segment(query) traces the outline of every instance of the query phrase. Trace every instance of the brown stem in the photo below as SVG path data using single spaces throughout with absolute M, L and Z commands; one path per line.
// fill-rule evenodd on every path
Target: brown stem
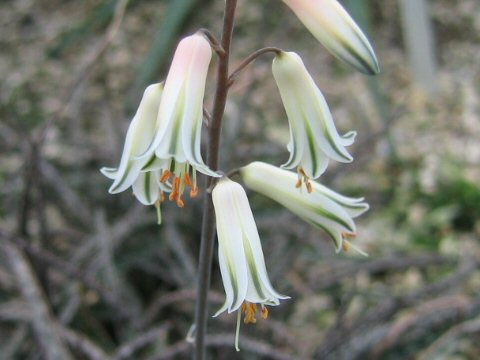
M 225 51 L 214 35 L 207 29 L 202 28 L 202 29 L 199 30 L 199 32 L 203 33 L 209 42 L 213 50 L 220 56 L 225 54 Z
M 194 355 L 195 360 L 205 360 L 205 338 L 207 326 L 208 306 L 208 291 L 210 286 L 211 268 L 212 264 L 215 235 L 215 217 L 211 194 L 207 192 L 205 198 L 203 215 L 201 239 L 199 259 L 199 272 L 197 286 L 197 300 L 195 312 L 195 319 L 196 331 Z M 221 132 L 222 122 L 229 86 L 229 76 L 228 78 L 230 46 L 232 36 L 237 0 L 226 0 L 224 14 L 223 31 L 220 45 L 225 52 L 218 52 L 217 79 L 213 109 L 210 124 L 208 131 L 209 138 L 207 150 L 207 165 L 213 170 L 218 170 L 220 136 Z M 211 188 L 216 180 L 208 177 L 207 188 Z
M 278 48 L 274 47 L 266 47 L 255 51 L 242 61 L 242 62 L 229 77 L 228 81 L 229 85 L 230 86 L 231 86 L 240 73 L 250 64 L 260 56 L 264 54 L 269 52 L 273 52 L 276 54 L 278 54 L 282 52 L 282 50 Z

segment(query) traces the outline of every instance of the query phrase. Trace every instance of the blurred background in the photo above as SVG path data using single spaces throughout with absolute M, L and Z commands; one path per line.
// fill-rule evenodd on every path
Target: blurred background
M 351 164 L 332 164 L 319 181 L 348 196 L 365 196 L 372 209 L 357 221 L 358 233 L 354 243 L 371 254 L 367 259 L 352 253 L 336 255 L 328 237 L 261 195 L 249 194 L 261 236 L 270 277 L 276 289 L 293 298 L 270 310 L 269 318 L 241 328 L 240 354 L 232 348 L 236 314 L 209 320 L 209 355 L 211 359 L 480 359 L 480 167 L 480 3 L 476 0 L 430 0 L 351 0 L 343 2 L 373 42 L 383 71 L 373 79 L 353 72 L 328 54 L 280 0 L 239 0 L 233 44 L 232 69 L 253 50 L 270 45 L 299 53 L 329 102 L 339 131 L 358 130 L 357 141 L 350 149 L 356 160 Z M 192 346 L 185 339 L 193 321 L 202 203 L 202 197 L 187 202 L 184 210 L 168 203 L 163 208 L 164 224 L 157 227 L 155 208 L 140 206 L 131 194 L 108 195 L 109 180 L 100 174 L 99 167 L 118 165 L 126 130 L 146 85 L 163 80 L 178 39 L 203 27 L 220 34 L 223 0 L 4 0 L 0 2 L 0 262 L 0 359 L 98 359 L 189 359 Z M 279 165 L 287 160 L 288 123 L 271 72 L 271 55 L 265 55 L 247 69 L 231 89 L 223 130 L 221 161 L 224 172 L 257 159 Z M 218 266 L 215 258 L 210 301 L 210 315 L 223 303 L 224 297 Z M 207 109 L 211 107 L 215 75 L 213 63 L 205 97 Z

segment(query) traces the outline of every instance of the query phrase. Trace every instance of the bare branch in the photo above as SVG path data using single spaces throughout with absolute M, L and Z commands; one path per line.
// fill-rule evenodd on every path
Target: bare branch
M 52 360 L 69 360 L 73 358 L 66 347 L 61 338 L 57 328 L 54 324 L 54 320 L 44 296 L 30 267 L 26 259 L 20 251 L 12 244 L 2 240 L 1 245 L 7 254 L 9 262 L 17 280 L 18 286 L 31 311 L 32 319 L 32 325 L 37 337 L 38 341 L 42 347 L 46 357 Z
M 79 350 L 91 360 L 110 360 L 110 357 L 100 348 L 91 341 L 85 336 L 70 329 L 65 327 L 61 327 L 61 334 L 71 347 Z
M 165 338 L 167 332 L 170 326 L 171 325 L 167 323 L 160 326 L 147 331 L 137 336 L 132 340 L 127 342 L 119 347 L 113 356 L 111 360 L 116 360 L 131 359 L 134 353 L 150 343 L 157 341 L 160 339 Z
M 123 305 L 118 302 L 118 301 L 110 291 L 99 284 L 94 278 L 87 276 L 81 271 L 69 262 L 65 261 L 53 254 L 47 251 L 29 243 L 22 238 L 18 237 L 13 237 L 11 238 L 0 229 L 0 237 L 3 243 L 8 244 L 8 242 L 14 243 L 27 251 L 31 255 L 45 263 L 46 265 L 51 266 L 59 270 L 64 274 L 69 277 L 82 282 L 88 287 L 99 293 L 103 300 L 118 311 L 118 313 L 124 316 L 127 316 L 127 311 Z

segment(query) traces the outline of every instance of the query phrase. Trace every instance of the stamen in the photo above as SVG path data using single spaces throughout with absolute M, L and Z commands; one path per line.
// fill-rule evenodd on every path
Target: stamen
M 350 248 L 350 242 L 349 242 L 345 239 L 350 239 L 355 237 L 357 235 L 354 233 L 346 232 L 342 232 L 341 235 L 343 240 L 342 243 L 342 249 L 344 252 L 348 252 Z
M 241 320 L 241 311 L 237 311 L 237 320 L 235 336 L 235 348 L 237 352 L 240 351 L 239 344 L 239 335 Z M 242 307 L 243 309 L 243 304 Z
M 193 188 L 196 188 L 197 186 L 197 176 L 196 171 L 193 167 L 192 169 L 193 181 Z
M 168 170 L 164 170 L 160 178 L 160 182 L 162 183 L 166 183 L 164 182 L 168 181 L 169 178 L 171 174 L 172 173 Z
M 176 203 L 179 208 L 183 208 L 184 207 L 184 203 L 182 199 L 181 200 L 180 196 L 176 199 Z
M 160 192 L 159 197 L 155 202 L 154 205 L 156 209 L 157 217 L 157 223 L 159 226 L 162 222 L 161 207 L 160 208 L 161 202 L 161 197 L 163 196 L 163 192 Z
M 298 179 L 295 185 L 296 188 L 300 188 L 302 184 L 302 175 L 303 169 L 301 168 L 297 168 L 297 171 Z
M 198 193 L 198 187 L 194 186 L 196 187 L 192 187 L 192 189 L 190 191 L 190 198 L 194 198 L 197 197 Z
M 192 183 L 189 175 L 187 171 L 184 175 L 184 181 L 185 185 L 189 187 L 193 187 L 193 183 Z
M 172 188 L 172 190 L 169 196 L 169 200 L 172 201 L 176 200 L 178 199 L 180 195 L 179 193 L 180 183 L 180 179 L 179 177 L 175 177 L 173 181 Z
M 342 232 L 341 235 L 343 239 L 352 239 L 356 237 L 356 233 L 350 232 Z
M 367 253 L 347 240 L 344 239 L 343 243 L 342 244 L 342 248 L 344 249 L 346 245 L 348 251 L 351 248 L 356 251 L 361 255 L 367 257 L 369 256 L 368 253 Z
M 268 310 L 262 303 L 261 308 L 261 316 L 263 320 L 267 319 L 268 315 Z
M 242 303 L 242 313 L 243 311 L 245 316 L 244 319 L 244 323 L 247 324 L 251 323 L 255 324 L 256 322 L 256 312 L 257 308 L 256 304 L 247 302 Z
M 310 194 L 313 190 L 312 186 L 310 182 L 311 181 L 306 180 L 305 182 L 308 194 L 309 192 Z
M 301 167 L 300 166 L 297 170 L 298 175 L 298 179 L 295 186 L 296 188 L 300 188 L 302 185 L 302 180 L 306 187 L 308 193 L 311 193 L 313 190 L 309 177 L 306 174 L 303 168 Z

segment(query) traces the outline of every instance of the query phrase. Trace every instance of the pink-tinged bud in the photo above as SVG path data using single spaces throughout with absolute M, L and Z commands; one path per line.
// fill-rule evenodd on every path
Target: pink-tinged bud
M 200 140 L 203 115 L 203 103 L 206 79 L 212 54 L 211 46 L 202 34 L 198 33 L 181 40 L 177 48 L 166 80 L 162 97 L 160 102 L 153 140 L 145 151 L 137 158 L 144 163 L 142 171 L 160 170 L 163 182 L 167 182 L 171 175 L 172 190 L 168 199 L 176 202 L 179 207 L 183 207 L 184 203 L 182 196 L 187 187 L 191 187 L 191 194 L 195 195 L 198 190 L 196 186 L 196 170 L 210 176 L 220 176 L 206 166 L 200 153 Z
M 321 43 L 336 57 L 363 73 L 370 75 L 379 73 L 379 65 L 373 49 L 368 40 L 359 27 L 337 0 L 282 0 L 296 14 L 299 19 L 316 38 Z

